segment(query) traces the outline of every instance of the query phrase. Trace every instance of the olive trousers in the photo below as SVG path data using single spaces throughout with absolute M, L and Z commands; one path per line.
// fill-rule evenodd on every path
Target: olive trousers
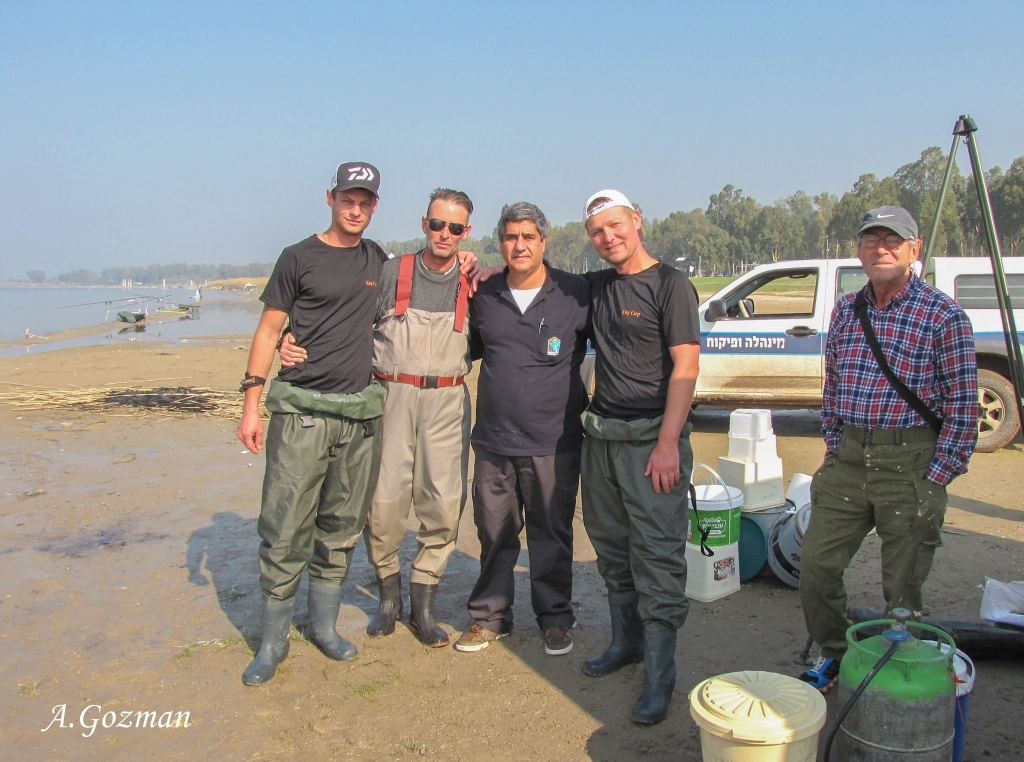
M 825 657 L 838 658 L 846 651 L 847 595 L 842 575 L 873 526 L 881 540 L 882 592 L 887 613 L 898 606 L 917 613 L 923 610 L 922 586 L 930 570 L 936 548 L 941 545 L 941 532 L 947 501 L 946 488 L 923 477 L 935 453 L 936 434 L 929 428 L 867 430 L 845 425 L 839 447 L 816 472 L 811 485 L 812 513 L 801 551 L 800 596 L 807 629 Z

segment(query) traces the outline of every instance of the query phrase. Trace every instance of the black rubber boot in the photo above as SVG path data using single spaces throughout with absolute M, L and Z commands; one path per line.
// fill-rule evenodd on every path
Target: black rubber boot
M 254 659 L 243 673 L 242 680 L 245 685 L 254 686 L 261 685 L 267 682 L 274 676 L 277 666 L 287 657 L 289 650 L 288 635 L 296 601 L 292 598 L 284 602 L 262 603 L 262 638 L 260 647 Z
M 430 647 L 437 648 L 449 645 L 449 638 L 446 632 L 434 623 L 432 610 L 437 589 L 437 585 L 427 585 L 419 583 L 410 583 L 410 605 L 411 611 L 409 625 L 410 629 L 420 642 Z
M 307 632 L 307 639 L 319 648 L 325 655 L 334 660 L 341 661 L 349 660 L 357 655 L 357 647 L 337 633 L 336 626 L 341 604 L 342 594 L 341 588 L 329 587 L 310 584 L 308 590 L 309 628 Z
M 645 650 L 644 662 L 645 674 L 643 691 L 634 708 L 633 719 L 637 723 L 649 725 L 659 723 L 666 717 L 675 685 L 676 677 L 675 653 L 677 640 L 677 630 L 658 623 L 649 623 L 644 628 Z
M 403 609 L 401 594 L 401 574 L 395 574 L 385 578 L 377 580 L 379 595 L 379 604 L 377 614 L 371 621 L 367 628 L 367 635 L 374 638 L 390 635 L 394 632 L 396 623 L 402 617 Z
M 604 653 L 586 661 L 583 672 L 588 676 L 601 677 L 612 674 L 624 666 L 641 662 L 644 657 L 644 649 L 643 628 L 637 606 L 637 600 L 626 603 L 609 603 L 612 629 L 612 641 Z

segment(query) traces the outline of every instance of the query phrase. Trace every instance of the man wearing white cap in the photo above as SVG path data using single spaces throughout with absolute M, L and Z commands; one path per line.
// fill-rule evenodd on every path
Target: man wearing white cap
M 592 288 L 593 339 L 596 350 L 596 394 L 582 421 L 587 435 L 582 450 L 583 520 L 598 557 L 598 567 L 607 585 L 613 639 L 605 653 L 586 662 L 585 673 L 597 677 L 610 674 L 627 664 L 644 661 L 645 675 L 643 692 L 634 709 L 633 720 L 643 724 L 659 723 L 666 716 L 675 683 L 675 636 L 687 617 L 685 542 L 687 526 L 686 493 L 693 461 L 688 418 L 697 377 L 700 339 L 696 291 L 682 272 L 649 256 L 641 240 L 641 217 L 623 193 L 604 189 L 588 199 L 584 222 L 596 252 L 613 268 L 586 274 Z

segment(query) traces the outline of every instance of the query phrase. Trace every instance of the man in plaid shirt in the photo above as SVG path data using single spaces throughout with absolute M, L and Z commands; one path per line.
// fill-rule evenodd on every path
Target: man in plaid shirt
M 800 677 L 824 692 L 838 677 L 839 660 L 846 649 L 847 598 L 842 575 L 872 526 L 882 541 L 882 585 L 887 613 L 898 606 L 922 614 L 922 588 L 938 546 L 947 502 L 946 485 L 965 471 L 977 440 L 977 367 L 972 328 L 963 310 L 946 294 L 920 280 L 910 269 L 922 250 L 917 224 L 905 208 L 886 206 L 867 212 L 858 233 L 858 255 L 870 282 L 865 287 L 869 318 L 883 353 L 897 378 L 919 397 L 941 422 L 939 433 L 899 395 L 882 372 L 853 308 L 858 294 L 847 294 L 834 307 L 825 350 L 825 381 L 822 422 L 827 456 L 812 482 L 812 516 L 802 545 L 800 596 L 808 631 L 821 648 L 821 659 Z

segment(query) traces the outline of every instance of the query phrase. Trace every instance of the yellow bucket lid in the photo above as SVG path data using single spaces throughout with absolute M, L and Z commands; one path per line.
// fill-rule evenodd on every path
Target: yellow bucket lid
M 826 721 L 826 704 L 822 694 L 806 683 L 795 678 L 765 671 L 740 671 L 712 677 L 699 683 L 690 693 L 690 714 L 700 727 L 716 735 L 752 744 L 774 745 L 799 741 L 817 733 Z

